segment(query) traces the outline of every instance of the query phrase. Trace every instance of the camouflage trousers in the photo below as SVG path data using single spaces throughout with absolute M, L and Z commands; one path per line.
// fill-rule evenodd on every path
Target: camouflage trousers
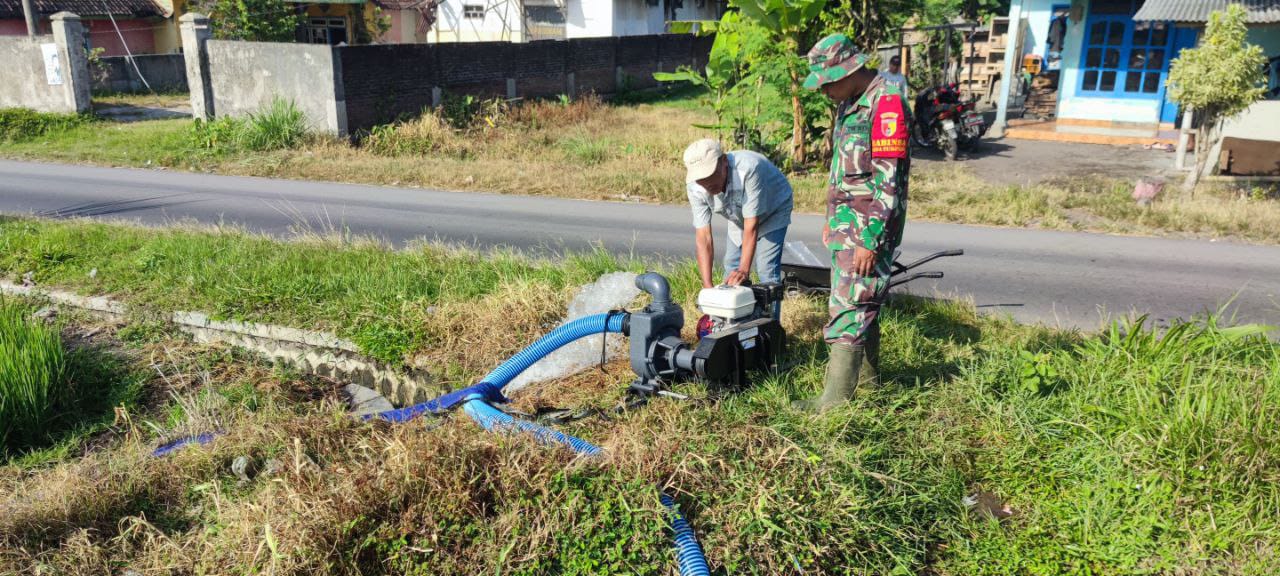
M 852 273 L 855 249 L 832 251 L 831 284 L 829 307 L 830 319 L 824 330 L 824 339 L 829 344 L 841 342 L 857 346 L 867 345 L 869 339 L 878 339 L 879 328 L 878 315 L 885 296 L 892 271 L 893 255 L 901 241 L 905 215 L 905 209 L 894 217 L 885 233 L 885 242 L 879 247 L 871 274 L 865 276 Z

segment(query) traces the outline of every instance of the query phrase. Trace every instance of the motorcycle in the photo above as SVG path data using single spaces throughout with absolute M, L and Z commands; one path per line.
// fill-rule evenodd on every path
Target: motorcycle
M 976 148 L 987 128 L 981 115 L 977 113 L 973 102 L 963 102 L 956 84 L 943 84 L 922 91 L 916 98 L 915 117 L 913 129 L 913 136 L 917 145 L 921 146 L 934 147 L 943 152 L 948 161 L 954 161 L 959 149 L 970 151 Z

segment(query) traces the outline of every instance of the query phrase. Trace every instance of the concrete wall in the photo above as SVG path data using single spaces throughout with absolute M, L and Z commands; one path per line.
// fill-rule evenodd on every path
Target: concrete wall
M 0 19 L 0 36 L 25 36 L 27 32 L 25 21 L 21 18 L 13 19 Z
M 487 0 L 445 0 L 437 7 L 437 22 L 429 34 L 429 42 L 522 41 L 523 37 L 523 21 L 519 2 L 492 3 Z M 480 19 L 464 18 L 464 5 L 477 5 L 486 7 L 484 18 Z
M 614 21 L 614 8 L 612 0 L 566 0 L 565 4 L 566 18 L 566 38 L 586 38 L 610 36 L 614 35 L 613 27 Z
M 161 92 L 186 92 L 188 88 L 184 56 L 180 54 L 154 54 L 134 56 L 133 60 L 152 89 Z M 147 89 L 127 57 L 105 57 L 99 59 L 98 63 L 90 67 L 92 79 L 92 87 L 95 92 L 145 92 Z
M 339 134 L 346 133 L 345 105 L 342 101 L 341 62 L 335 54 L 335 48 L 325 45 L 210 40 L 206 43 L 214 113 L 219 116 L 242 116 L 259 111 L 276 98 L 293 101 L 305 115 L 311 127 L 316 130 Z
M 645 0 L 613 0 L 613 36 L 632 36 L 639 35 L 660 34 L 665 32 L 665 21 L 663 9 L 661 2 L 656 6 L 649 6 Z
M 1246 139 L 1280 142 L 1280 101 L 1271 100 L 1267 101 L 1256 102 L 1238 116 L 1229 120 L 1224 123 L 1223 132 L 1223 137 L 1234 137 Z
M 594 92 L 607 95 L 618 91 L 620 78 L 628 89 L 655 87 L 653 71 L 672 71 L 682 65 L 704 67 L 713 38 L 684 35 L 653 35 L 616 38 L 580 39 L 526 43 L 481 43 L 357 46 L 337 48 L 348 128 L 354 132 L 418 113 L 434 104 L 433 93 L 468 94 L 483 97 L 551 97 L 561 94 Z
M 718 8 L 719 4 L 717 0 L 686 0 L 681 7 L 677 8 L 675 12 L 675 20 L 680 21 L 719 20 Z
M 184 17 L 185 68 L 190 79 L 193 114 L 203 118 L 210 110 L 218 116 L 241 116 L 258 111 L 276 97 L 293 101 L 304 113 L 315 130 L 338 134 L 357 132 L 421 113 L 424 108 L 439 104 L 444 94 L 464 94 L 482 97 L 548 97 L 589 93 L 610 94 L 623 90 L 654 87 L 653 72 L 674 70 L 680 66 L 704 67 L 714 38 L 685 35 L 658 35 L 520 43 L 496 42 L 429 44 L 396 44 L 332 47 L 319 45 L 243 42 L 206 40 L 203 57 L 196 37 L 209 31 L 196 25 L 197 14 Z
M 90 95 L 88 63 L 83 50 L 84 34 L 78 17 L 65 13 L 55 14 L 52 26 L 55 34 L 35 37 L 0 37 L 0 95 L 0 108 L 13 107 L 30 108 L 38 111 L 67 113 L 88 112 L 90 108 Z M 61 84 L 50 84 L 42 49 L 47 44 L 55 45 Z
M 90 48 L 103 48 L 102 56 L 122 56 L 126 54 L 126 46 L 131 54 L 157 54 L 155 31 L 166 25 L 160 19 L 124 19 L 117 17 L 115 27 L 109 19 L 84 19 L 88 33 Z

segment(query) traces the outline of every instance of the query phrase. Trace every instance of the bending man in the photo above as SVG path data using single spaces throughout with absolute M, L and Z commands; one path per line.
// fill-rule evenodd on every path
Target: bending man
M 692 143 L 685 152 L 684 161 L 687 168 L 686 190 L 691 207 L 696 238 L 696 255 L 703 288 L 714 287 L 712 264 L 714 251 L 711 223 L 713 212 L 727 219 L 728 235 L 724 258 L 726 275 L 722 284 L 737 285 L 750 278 L 753 262 L 761 282 L 779 282 L 781 278 L 781 257 L 793 206 L 792 189 L 785 176 L 763 155 L 750 151 L 732 151 L 725 154 L 716 140 L 704 139 Z

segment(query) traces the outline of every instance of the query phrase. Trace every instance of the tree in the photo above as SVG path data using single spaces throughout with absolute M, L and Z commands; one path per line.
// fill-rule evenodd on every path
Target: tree
M 778 57 L 782 60 L 790 81 L 788 96 L 791 100 L 792 122 L 792 138 L 790 156 L 795 165 L 804 164 L 806 157 L 807 122 L 802 100 L 803 82 L 807 67 L 801 51 L 808 49 L 819 16 L 827 4 L 827 0 L 730 0 L 730 5 L 738 9 L 742 16 L 764 30 L 769 40 L 768 45 L 779 48 Z
M 1263 96 L 1265 83 L 1263 69 L 1266 59 L 1261 48 L 1246 43 L 1246 10 L 1238 4 L 1230 4 L 1225 10 L 1211 13 L 1203 40 L 1198 47 L 1184 50 L 1172 61 L 1167 83 L 1169 98 L 1183 107 L 1188 107 L 1196 113 L 1196 166 L 1184 183 L 1184 190 L 1190 194 L 1207 166 L 1209 152 L 1221 137 L 1222 122 L 1243 111 Z
M 201 7 L 209 14 L 213 38 L 252 41 L 267 41 L 286 42 L 295 40 L 299 20 L 295 6 L 282 0 L 210 0 Z

